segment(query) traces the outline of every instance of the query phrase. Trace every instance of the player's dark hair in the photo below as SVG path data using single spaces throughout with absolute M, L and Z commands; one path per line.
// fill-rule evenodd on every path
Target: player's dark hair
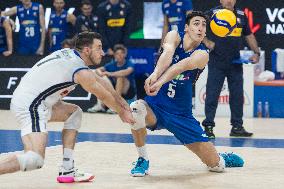
M 85 47 L 89 47 L 93 44 L 93 40 L 95 39 L 102 40 L 102 36 L 98 33 L 94 32 L 84 31 L 86 32 L 82 32 L 78 34 L 72 39 L 74 42 L 74 48 L 78 50 L 82 50 Z
M 83 5 L 88 5 L 93 6 L 90 0 L 82 0 L 81 3 L 81 7 L 85 6 Z
M 207 23 L 209 20 L 208 16 L 204 13 L 200 11 L 192 11 L 191 13 L 187 14 L 186 19 L 186 24 L 190 25 L 189 24 L 191 19 L 197 16 L 203 17 L 206 21 Z
M 116 44 L 113 49 L 114 53 L 115 52 L 119 50 L 121 50 L 125 53 L 127 53 L 127 49 L 124 45 L 120 44 Z

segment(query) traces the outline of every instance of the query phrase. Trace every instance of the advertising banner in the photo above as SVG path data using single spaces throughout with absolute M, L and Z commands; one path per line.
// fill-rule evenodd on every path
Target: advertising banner
M 244 65 L 243 68 L 244 74 L 243 72 L 244 78 L 244 117 L 253 117 L 254 92 L 254 65 Z M 195 109 L 193 110 L 193 114 L 196 115 L 201 116 L 205 116 L 204 111 L 205 113 L 205 109 L 206 87 L 207 78 L 208 70 L 207 66 L 200 76 L 196 83 L 195 88 Z M 227 80 L 225 79 L 218 101 L 218 107 L 216 112 L 216 116 L 230 116 L 229 97 L 229 93 Z

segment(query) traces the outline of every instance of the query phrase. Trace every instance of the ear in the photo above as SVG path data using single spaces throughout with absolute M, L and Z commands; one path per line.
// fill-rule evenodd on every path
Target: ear
M 186 23 L 185 26 L 184 31 L 186 31 L 184 32 L 189 31 L 189 27 Z

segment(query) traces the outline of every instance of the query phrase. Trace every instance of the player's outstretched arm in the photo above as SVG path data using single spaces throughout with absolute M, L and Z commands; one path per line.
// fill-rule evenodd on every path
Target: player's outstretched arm
M 126 123 L 133 124 L 134 120 L 131 112 L 129 106 L 126 109 L 125 104 L 121 103 L 120 98 L 118 98 L 118 99 L 113 96 L 112 91 L 110 88 L 106 87 L 105 83 L 101 81 L 99 75 L 97 78 L 96 75 L 93 71 L 84 69 L 86 70 L 81 70 L 76 73 L 75 72 L 74 79 L 75 83 L 77 83 L 81 85 L 84 89 L 85 90 L 93 94 L 102 101 L 105 105 L 109 107 L 118 113 L 123 122 L 128 122 Z
M 184 59 L 173 65 L 159 78 L 157 82 L 150 86 L 150 94 L 147 94 L 153 96 L 157 94 L 162 85 L 173 79 L 178 75 L 185 71 L 190 70 L 199 69 L 203 69 L 206 65 L 208 62 L 209 58 L 209 54 L 204 50 L 197 50 L 189 57 Z
M 159 58 L 156 66 L 153 73 L 145 80 L 145 84 L 144 87 L 147 94 L 150 93 L 150 86 L 154 84 L 163 73 L 167 70 L 171 63 L 175 50 L 179 43 L 181 39 L 179 35 L 176 31 L 172 31 L 168 32 L 164 40 L 163 49 L 163 51 L 160 57 Z

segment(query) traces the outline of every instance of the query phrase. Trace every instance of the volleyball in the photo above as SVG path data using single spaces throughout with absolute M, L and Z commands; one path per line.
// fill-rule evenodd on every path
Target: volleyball
M 214 13 L 212 17 L 211 16 L 210 27 L 212 32 L 216 35 L 220 37 L 225 37 L 229 35 L 233 30 L 236 26 L 237 20 L 235 14 L 231 11 L 227 9 L 221 9 Z

